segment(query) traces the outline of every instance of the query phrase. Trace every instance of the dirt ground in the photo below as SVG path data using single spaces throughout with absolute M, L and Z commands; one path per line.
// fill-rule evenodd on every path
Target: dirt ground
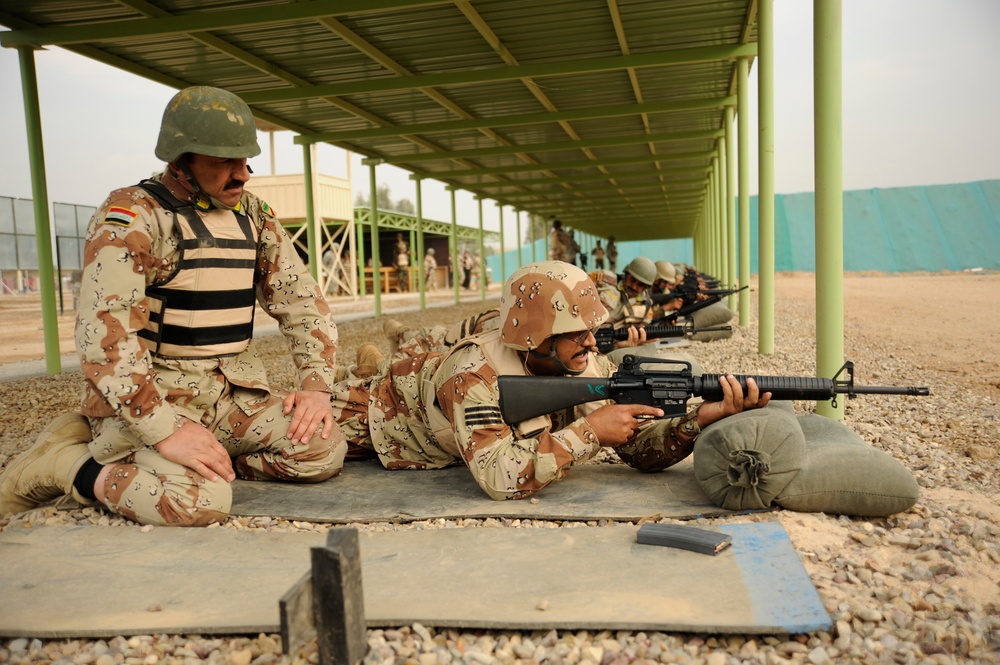
M 923 367 L 949 372 L 981 374 L 984 385 L 1000 391 L 1000 273 L 992 272 L 945 273 L 890 275 L 882 273 L 851 273 L 844 277 L 844 300 L 845 326 L 860 326 L 869 336 L 884 337 L 906 348 Z M 0 363 L 44 359 L 45 353 L 40 299 L 38 295 L 0 296 Z M 815 301 L 815 279 L 813 273 L 779 273 L 775 279 L 775 297 L 812 305 Z M 61 355 L 74 354 L 73 327 L 76 314 L 69 308 L 58 318 Z

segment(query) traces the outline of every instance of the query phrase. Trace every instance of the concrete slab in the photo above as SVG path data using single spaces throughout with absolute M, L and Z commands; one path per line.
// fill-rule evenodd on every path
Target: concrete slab
M 526 529 L 494 528 L 432 529 L 359 534 L 366 615 L 368 627 L 412 624 L 525 630 L 559 628 L 684 631 L 715 633 L 796 633 L 828 628 L 831 621 L 781 525 L 776 522 L 720 526 L 733 537 L 733 546 L 716 556 L 635 543 L 637 527 Z M 0 535 L 0 637 L 83 637 L 161 633 L 237 634 L 279 631 L 278 599 L 309 570 L 310 548 L 325 545 L 325 534 L 201 529 L 74 527 L 13 528 Z
M 631 521 L 654 516 L 682 519 L 733 514 L 709 501 L 694 476 L 692 458 L 688 459 L 663 472 L 646 475 L 620 464 L 584 464 L 572 468 L 566 478 L 545 488 L 531 500 L 495 501 L 484 495 L 465 466 L 423 471 L 406 470 L 388 471 L 376 461 L 355 461 L 347 463 L 342 475 L 317 484 L 296 484 L 238 481 L 233 483 L 234 495 L 232 514 L 244 516 L 271 516 L 325 523 L 342 523 L 380 521 L 410 521 L 443 518 L 532 518 L 556 520 L 589 520 L 606 518 L 621 521 Z

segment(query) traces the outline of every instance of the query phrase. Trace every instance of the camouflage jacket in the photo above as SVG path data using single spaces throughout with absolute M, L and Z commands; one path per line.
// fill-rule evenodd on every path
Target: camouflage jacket
M 530 496 L 550 483 L 565 477 L 572 463 L 592 457 L 602 447 L 585 416 L 608 402 L 588 403 L 570 410 L 509 426 L 500 418 L 498 374 L 526 374 L 520 355 L 500 342 L 498 329 L 460 341 L 448 354 L 422 354 L 393 363 L 387 375 L 372 386 L 368 415 L 374 449 L 386 468 L 440 468 L 462 462 L 469 468 L 481 488 L 493 499 L 515 499 Z M 609 377 L 614 369 L 607 357 L 593 353 L 585 376 Z
M 614 273 L 604 269 L 590 274 L 598 286 L 598 295 L 609 314 L 607 321 L 617 328 L 636 323 L 649 322 L 650 309 L 647 305 L 640 303 L 640 298 L 628 296 Z
M 85 378 L 81 413 L 94 417 L 116 416 L 124 420 L 143 443 L 149 446 L 169 436 L 185 423 L 182 416 L 197 422 L 226 382 L 256 390 L 261 397 L 240 405 L 250 414 L 261 407 L 269 388 L 264 367 L 252 343 L 244 352 L 231 356 L 190 359 L 166 358 L 151 355 L 147 342 L 137 334 L 148 323 L 150 308 L 146 288 L 167 282 L 177 271 L 181 241 L 174 225 L 174 215 L 138 186 L 113 191 L 91 219 L 88 228 L 75 340 Z M 265 202 L 245 191 L 239 207 L 250 218 L 257 242 L 255 289 L 257 303 L 278 322 L 298 370 L 299 389 L 330 391 L 333 384 L 337 335 L 328 307 L 277 218 Z M 171 174 L 157 176 L 178 198 L 188 198 L 181 186 Z M 232 213 L 213 209 L 199 215 L 211 225 L 212 215 Z

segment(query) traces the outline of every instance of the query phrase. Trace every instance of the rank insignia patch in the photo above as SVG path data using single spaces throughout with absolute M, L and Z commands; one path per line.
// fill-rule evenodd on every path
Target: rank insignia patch
M 110 207 L 104 219 L 104 223 L 112 224 L 122 226 L 129 226 L 135 219 L 139 213 L 127 208 L 117 207 Z

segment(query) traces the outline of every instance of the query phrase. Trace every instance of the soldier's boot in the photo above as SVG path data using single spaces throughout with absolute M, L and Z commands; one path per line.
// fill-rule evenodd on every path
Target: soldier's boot
M 334 368 L 334 381 L 338 383 L 345 380 L 349 378 L 349 367 L 337 364 Z
M 392 354 L 398 351 L 399 343 L 403 334 L 411 329 L 410 327 L 403 324 L 397 320 L 390 318 L 386 318 L 383 323 L 383 331 L 390 344 Z
M 354 375 L 358 378 L 369 378 L 378 373 L 380 363 L 384 361 L 384 356 L 376 346 L 367 342 L 358 347 L 355 367 L 353 371 Z
M 84 497 L 72 486 L 77 474 L 91 455 L 87 444 L 91 439 L 91 432 L 88 420 L 79 413 L 67 413 L 59 416 L 43 429 L 33 446 L 12 461 L 0 476 L 0 515 L 23 512 L 67 495 L 84 505 L 93 504 L 93 500 Z

